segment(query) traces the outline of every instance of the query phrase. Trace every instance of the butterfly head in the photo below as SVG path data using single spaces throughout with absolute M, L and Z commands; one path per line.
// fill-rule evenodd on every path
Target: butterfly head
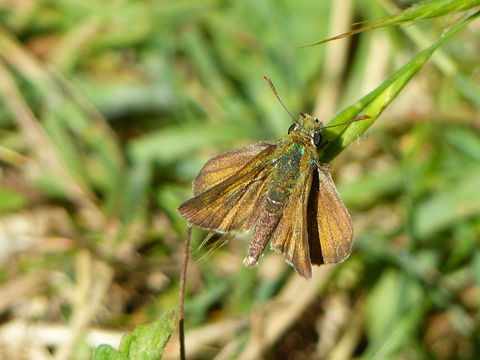
M 288 133 L 296 132 L 308 137 L 313 145 L 319 147 L 323 142 L 323 123 L 317 118 L 305 113 L 300 113 L 299 119 L 293 124 L 289 127 Z

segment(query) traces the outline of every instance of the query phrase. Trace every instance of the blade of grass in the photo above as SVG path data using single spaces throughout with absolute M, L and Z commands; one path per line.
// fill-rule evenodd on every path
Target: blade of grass
M 408 8 L 393 15 L 373 20 L 370 25 L 359 28 L 312 44 L 306 45 L 303 47 L 310 47 L 322 44 L 329 41 L 341 39 L 358 33 L 383 27 L 406 23 L 412 21 L 416 21 L 438 17 L 448 14 L 452 14 L 461 11 L 472 9 L 480 5 L 480 0 L 428 0 L 417 4 L 415 4 Z
M 43 129 L 67 170 L 86 186 L 93 184 L 108 191 L 116 183 L 124 166 L 119 144 L 116 139 L 106 121 L 60 74 L 48 69 L 20 44 L 8 30 L 0 27 L 0 53 L 9 66 L 8 70 L 17 72 L 20 77 L 31 85 L 31 91 L 42 105 L 41 111 L 37 111 L 40 122 L 39 127 Z M 25 105 L 30 108 L 34 107 L 25 101 Z
M 467 99 L 478 108 L 480 108 L 480 89 L 478 85 L 473 82 L 462 72 L 461 68 L 457 62 L 440 48 L 432 58 L 432 61 L 444 75 L 452 78 L 459 92 Z M 425 47 L 430 43 L 427 37 L 417 26 L 409 26 L 407 27 L 401 27 L 402 31 L 419 47 Z M 381 3 L 383 7 L 391 12 L 398 9 L 395 4 L 388 0 L 382 0 Z
M 321 157 L 321 161 L 328 162 L 366 131 L 375 121 L 382 112 L 399 93 L 403 88 L 422 67 L 430 57 L 442 44 L 468 25 L 471 22 L 480 16 L 480 11 L 479 11 L 454 26 L 432 45 L 418 54 L 405 65 L 397 71 L 381 85 L 354 104 L 346 108 L 338 114 L 329 122 L 329 126 L 345 122 L 360 114 L 368 115 L 372 118 L 353 123 L 345 127 L 336 127 L 326 130 L 326 138 L 330 139 L 331 143 L 325 150 Z
M 58 155 L 58 151 L 51 143 L 47 135 L 24 100 L 14 80 L 7 69 L 1 61 L 0 64 L 0 92 L 18 124 L 33 147 L 33 151 L 38 158 L 42 166 L 50 171 L 59 180 L 61 184 L 79 206 L 86 209 L 97 216 L 101 216 L 98 209 L 95 204 L 95 196 L 68 172 L 60 160 Z
M 445 186 L 444 191 L 439 193 L 419 204 L 415 218 L 415 230 L 418 236 L 422 238 L 432 235 L 436 231 L 440 230 L 463 219 L 480 212 L 480 192 L 478 192 L 478 185 L 480 181 L 480 169 L 477 167 L 460 178 Z

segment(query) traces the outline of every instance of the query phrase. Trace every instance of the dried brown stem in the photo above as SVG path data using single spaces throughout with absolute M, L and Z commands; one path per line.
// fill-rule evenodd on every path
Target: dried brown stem
M 188 264 L 189 254 L 189 250 L 191 235 L 191 226 L 187 224 L 184 237 L 183 260 L 181 268 L 179 286 L 179 333 L 180 355 L 181 360 L 186 360 L 185 349 L 185 328 L 184 330 L 185 314 L 184 310 L 185 302 L 185 294 L 186 276 Z

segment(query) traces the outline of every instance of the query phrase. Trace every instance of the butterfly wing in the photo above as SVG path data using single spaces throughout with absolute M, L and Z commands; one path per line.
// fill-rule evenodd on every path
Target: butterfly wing
M 351 218 L 346 207 L 342 201 L 336 189 L 336 187 L 328 171 L 323 168 L 319 168 L 314 172 L 308 205 L 308 217 L 307 226 L 310 257 L 312 264 L 317 265 L 341 262 L 350 255 L 353 236 L 353 230 Z
M 248 231 L 254 221 L 256 215 L 254 210 L 264 190 L 270 174 L 270 170 L 274 164 L 273 158 L 270 156 L 276 147 L 275 145 L 265 144 L 249 150 L 249 155 L 238 153 L 232 154 L 237 160 L 234 165 L 228 167 L 228 157 L 217 157 L 218 163 L 207 164 L 201 172 L 194 188 L 207 189 L 181 205 L 177 211 L 193 225 L 219 232 L 243 232 Z M 225 177 L 219 172 L 221 168 L 228 168 L 229 177 Z M 253 157 L 241 168 L 240 163 L 249 157 Z M 264 146 L 264 150 L 257 151 Z M 212 187 L 209 181 L 214 182 Z M 252 156 L 255 151 L 259 153 Z M 232 166 L 235 170 L 231 171 Z
M 195 196 L 209 189 L 230 177 L 236 173 L 256 157 L 260 153 L 270 147 L 274 147 L 274 145 L 263 142 L 260 142 L 235 150 L 223 153 L 209 160 L 203 167 L 193 182 L 193 192 Z
M 276 249 L 285 254 L 286 261 L 290 263 L 300 275 L 306 278 L 311 278 L 311 265 L 309 251 L 307 224 L 307 208 L 314 169 L 313 165 L 309 164 L 306 171 L 300 178 L 297 184 L 293 190 L 279 222 L 272 237 L 272 248 Z

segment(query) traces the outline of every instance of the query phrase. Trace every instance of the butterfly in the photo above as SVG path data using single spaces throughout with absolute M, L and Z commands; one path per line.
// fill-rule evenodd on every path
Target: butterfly
M 193 181 L 193 197 L 179 206 L 178 211 L 192 225 L 222 234 L 238 235 L 251 232 L 251 238 L 244 264 L 249 267 L 254 266 L 269 242 L 272 248 L 284 254 L 286 260 L 303 278 L 310 278 L 312 265 L 316 266 L 341 262 L 347 258 L 351 252 L 353 233 L 352 221 L 348 211 L 337 192 L 336 187 L 328 170 L 330 165 L 320 162 L 320 153 L 328 142 L 323 140 L 323 130 L 327 127 L 317 118 L 302 112 L 298 118 L 290 127 L 287 135 L 276 143 L 259 142 L 245 147 L 218 155 L 207 162 Z M 366 119 L 370 116 L 361 116 L 349 122 Z M 271 86 L 281 103 L 285 107 L 270 81 Z

